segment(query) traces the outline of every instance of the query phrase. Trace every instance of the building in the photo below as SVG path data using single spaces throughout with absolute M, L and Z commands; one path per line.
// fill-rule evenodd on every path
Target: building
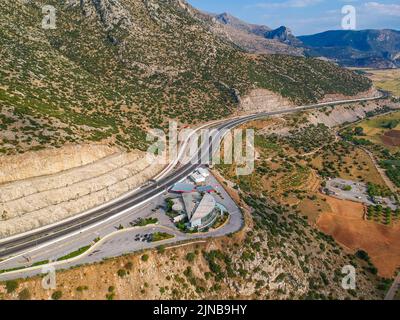
M 170 192 L 177 193 L 191 193 L 196 191 L 196 187 L 192 184 L 184 183 L 176 183 L 170 190 Z
M 173 203 L 172 209 L 177 215 L 173 219 L 174 223 L 178 223 L 186 219 L 186 226 L 191 229 L 197 229 L 201 230 L 211 226 L 217 219 L 221 215 L 223 215 L 222 205 L 218 204 L 213 196 L 209 193 L 207 193 L 203 196 L 198 192 L 186 192 L 182 194 L 182 198 L 172 199 Z
M 199 186 L 196 188 L 197 192 L 202 193 L 215 193 L 216 191 L 212 186 L 206 185 L 208 186 Z
M 209 174 L 208 170 L 205 169 L 200 167 L 197 171 L 199 174 L 206 178 L 210 176 L 210 172 Z
M 190 177 L 192 181 L 193 181 L 197 184 L 204 183 L 206 181 L 205 177 L 197 172 L 194 172 Z
M 184 203 L 185 212 L 189 220 L 190 220 L 198 203 L 201 198 L 200 194 L 196 193 L 185 193 L 187 194 L 182 194 L 183 203 Z
M 211 225 L 215 221 L 217 217 L 219 212 L 216 208 L 216 201 L 213 196 L 209 194 L 205 194 L 205 195 L 200 202 L 194 212 L 194 213 L 190 219 L 190 228 L 196 228 L 203 229 Z

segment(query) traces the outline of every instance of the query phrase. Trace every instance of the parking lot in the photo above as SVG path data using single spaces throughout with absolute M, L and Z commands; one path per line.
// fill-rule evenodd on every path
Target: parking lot
M 340 199 L 353 201 L 363 203 L 368 206 L 380 204 L 389 207 L 394 210 L 398 207 L 396 205 L 392 200 L 388 198 L 379 198 L 379 202 L 375 200 L 375 203 L 368 194 L 367 187 L 366 183 L 348 180 L 337 178 L 326 181 L 326 189 L 324 190 L 326 194 L 334 197 Z

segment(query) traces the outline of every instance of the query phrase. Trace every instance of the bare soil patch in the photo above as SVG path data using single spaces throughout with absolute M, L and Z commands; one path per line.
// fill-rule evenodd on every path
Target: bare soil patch
M 371 258 L 371 260 L 378 269 L 380 276 L 387 277 L 392 277 L 397 268 L 400 266 L 400 225 L 390 227 L 377 224 L 363 219 L 364 209 L 363 205 L 349 201 L 340 200 L 326 196 L 330 210 L 321 214 L 317 221 L 317 225 L 321 231 L 334 237 L 338 242 L 352 251 L 356 251 L 360 249 L 365 250 Z
M 382 141 L 383 141 L 385 145 L 392 146 L 400 146 L 400 130 L 393 130 L 386 132 L 382 137 Z

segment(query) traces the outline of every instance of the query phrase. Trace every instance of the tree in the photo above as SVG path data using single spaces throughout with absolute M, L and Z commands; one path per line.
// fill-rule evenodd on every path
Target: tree
M 15 291 L 18 287 L 19 284 L 18 283 L 16 280 L 8 280 L 10 281 L 6 281 L 6 287 L 7 293 L 11 293 Z
M 359 136 L 363 136 L 364 134 L 364 129 L 361 127 L 356 127 L 354 130 L 355 135 Z
M 193 252 L 191 252 L 186 255 L 186 260 L 189 262 L 193 262 L 195 260 L 196 254 Z
M 61 299 L 62 295 L 62 292 L 58 290 L 59 291 L 55 291 L 52 295 L 53 296 L 51 296 L 53 300 L 57 300 Z
M 125 269 L 119 269 L 117 272 L 118 276 L 122 278 L 126 276 L 127 273 Z
M 149 257 L 147 254 L 143 254 L 145 255 L 142 255 L 141 260 L 145 262 L 148 261 Z

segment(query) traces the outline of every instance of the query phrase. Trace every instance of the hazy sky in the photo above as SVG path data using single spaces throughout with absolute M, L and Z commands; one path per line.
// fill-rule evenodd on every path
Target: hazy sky
M 258 24 L 263 24 L 268 26 L 274 28 L 284 25 L 292 29 L 293 33 L 297 35 L 311 34 L 328 30 L 341 29 L 341 23 L 343 15 L 340 11 L 344 5 L 351 5 L 356 8 L 357 18 L 357 29 L 380 29 L 387 28 L 400 30 L 400 1 L 396 0 L 382 0 L 374 1 L 352 0 L 188 0 L 194 7 L 207 11 L 217 13 L 228 12 L 246 21 Z

